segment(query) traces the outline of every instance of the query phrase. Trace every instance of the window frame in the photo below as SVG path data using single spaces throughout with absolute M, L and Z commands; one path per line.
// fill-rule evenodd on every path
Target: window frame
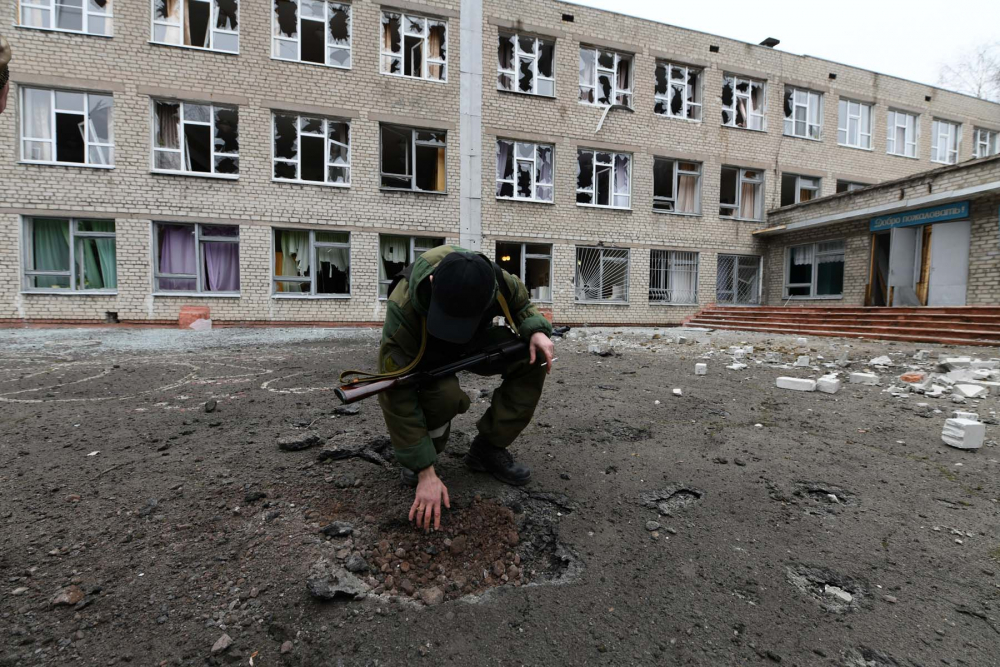
M 271 228 L 268 260 L 270 268 L 270 297 L 274 299 L 349 299 L 353 297 L 354 279 L 352 271 L 354 266 L 353 247 L 353 232 L 336 228 L 328 229 L 305 229 L 276 226 Z M 279 231 L 304 232 L 308 231 L 309 237 L 310 267 L 318 267 L 317 248 L 346 248 L 348 252 L 348 292 L 333 294 L 317 293 L 317 271 L 313 270 L 308 278 L 279 276 L 275 272 L 275 245 L 276 235 Z M 285 283 L 291 283 L 310 284 L 310 293 L 292 292 L 283 293 L 276 290 L 278 282 Z M 316 242 L 316 232 L 327 232 L 348 234 L 348 242 Z
M 384 18 L 387 14 L 398 14 L 400 18 L 400 50 L 399 55 L 385 50 L 380 32 L 379 43 L 379 72 L 384 75 L 400 78 L 434 82 L 444 84 L 448 82 L 450 63 L 448 57 L 450 50 L 449 42 L 451 27 L 448 18 L 390 9 L 383 7 L 380 11 L 378 26 L 381 32 Z M 417 37 L 406 32 L 406 19 L 410 17 L 420 19 L 424 22 L 423 34 L 419 36 L 422 40 L 421 76 L 405 75 L 405 36 Z M 444 53 L 444 58 L 430 58 L 422 54 L 429 54 L 430 20 L 444 26 L 445 36 L 443 47 Z M 393 73 L 384 69 L 384 64 L 394 58 L 399 58 L 401 62 L 399 73 Z M 430 65 L 441 65 L 444 74 L 444 78 L 430 78 L 428 69 Z
M 849 193 L 869 186 L 871 184 L 852 181 L 844 179 L 836 179 L 836 194 Z M 843 184 L 845 189 L 840 189 Z
M 446 237 L 417 236 L 402 234 L 384 234 L 380 233 L 378 236 L 379 240 L 377 251 L 377 262 L 381 263 L 383 260 L 381 256 L 381 243 L 382 237 L 388 236 L 403 237 L 408 238 L 409 243 L 408 248 L 408 255 L 406 265 L 412 264 L 420 256 L 416 253 L 419 251 L 420 255 L 440 245 L 444 245 L 447 240 Z M 376 290 L 378 301 L 388 301 L 389 295 L 382 295 L 382 285 L 386 286 L 387 290 L 394 280 L 394 275 L 384 280 L 378 279 L 376 285 Z M 436 241 L 441 240 L 441 244 L 426 246 L 417 244 L 418 241 Z
M 554 285 L 554 273 L 553 250 L 554 247 L 552 243 L 538 243 L 532 242 L 510 241 L 502 239 L 496 239 L 494 244 L 495 258 L 499 256 L 498 246 L 501 244 L 510 245 L 521 245 L 519 274 L 515 274 L 524 284 L 529 293 L 529 299 L 531 289 L 525 281 L 526 268 L 528 259 L 544 259 L 548 261 L 549 273 L 549 278 L 550 298 L 545 300 L 541 299 L 530 299 L 534 303 L 550 304 L 554 302 L 554 292 L 552 288 Z M 546 255 L 537 253 L 527 253 L 528 246 L 536 246 L 538 245 L 548 246 L 550 252 Z
M 650 277 L 648 302 L 655 305 L 674 306 L 697 306 L 699 302 L 700 264 L 700 252 L 658 248 L 650 249 Z M 653 297 L 653 290 L 657 289 L 665 292 L 674 290 L 671 288 L 653 288 L 653 271 L 662 273 L 664 283 L 671 274 L 671 267 L 675 262 L 679 262 L 681 266 L 685 266 L 684 262 L 692 259 L 694 264 L 686 264 L 693 267 L 693 271 L 689 271 L 694 277 L 693 301 L 679 301 L 657 298 Z M 663 269 L 653 267 L 657 255 L 663 256 L 665 264 Z M 678 258 L 677 255 L 686 255 L 689 257 Z
M 786 246 L 784 250 L 784 273 L 782 283 L 783 287 L 782 298 L 787 300 L 792 299 L 806 299 L 810 300 L 823 299 L 837 300 L 845 297 L 842 290 L 840 294 L 822 295 L 817 294 L 818 273 L 819 257 L 842 256 L 844 276 L 846 279 L 846 253 L 847 245 L 846 238 L 835 238 L 806 243 Z M 811 246 L 813 258 L 810 283 L 789 283 L 793 248 L 802 248 Z M 807 295 L 789 295 L 790 288 L 799 288 L 808 286 L 811 292 Z M 841 243 L 841 250 L 818 251 L 821 244 Z
M 574 304 L 621 305 L 629 305 L 631 254 L 631 248 L 577 245 L 574 254 Z M 625 264 L 624 275 L 624 298 L 620 301 L 612 298 L 604 299 L 580 299 L 577 281 L 579 277 L 580 257 L 580 251 L 597 251 L 599 255 L 600 293 L 604 292 L 604 280 L 605 252 L 610 251 L 618 251 L 626 253 L 623 258 L 614 257 L 609 258 L 617 263 L 619 259 L 623 259 Z
M 354 59 L 353 46 L 353 32 L 354 24 L 353 5 L 349 2 L 340 2 L 336 0 L 324 0 L 324 63 L 302 60 L 302 18 L 301 7 L 297 4 L 296 19 L 296 28 L 298 37 L 294 39 L 274 34 L 277 30 L 277 15 L 273 0 L 270 7 L 271 19 L 271 59 L 276 60 L 344 70 L 353 70 Z M 348 40 L 348 45 L 331 44 L 330 25 L 332 10 L 331 5 L 347 10 Z M 348 54 L 349 64 L 345 66 L 330 63 L 330 48 L 346 50 Z M 278 42 L 295 43 L 298 55 L 295 59 L 279 56 Z
M 576 192 L 577 196 L 576 205 L 580 207 L 628 211 L 632 210 L 633 163 L 635 155 L 628 153 L 578 147 L 577 174 Z M 611 166 L 609 204 L 605 205 L 595 203 L 597 196 L 597 176 L 598 166 Z M 590 190 L 579 187 L 580 155 L 585 152 L 592 153 L 592 184 Z M 628 158 L 628 193 L 623 195 L 614 191 L 618 159 L 620 155 Z M 598 164 L 597 154 L 604 153 L 611 155 L 610 165 L 604 163 Z M 592 194 L 592 203 L 580 203 L 579 194 L 588 192 Z M 615 197 L 628 196 L 628 206 L 618 206 L 614 203 Z
M 958 164 L 960 157 L 962 134 L 962 123 L 939 118 L 932 118 L 932 135 L 931 162 L 941 164 Z M 946 139 L 946 145 L 942 148 L 941 140 Z M 945 155 L 945 159 L 941 161 L 940 156 L 943 151 Z M 950 147 L 953 139 L 955 148 Z M 941 132 L 946 127 L 949 131 Z
M 874 150 L 873 132 L 874 118 L 874 107 L 872 103 L 858 101 L 841 96 L 838 101 L 838 129 L 837 140 L 838 146 L 870 151 Z M 850 126 L 850 120 L 856 120 L 857 125 L 858 143 L 851 143 Z M 862 125 L 864 107 L 868 109 L 868 127 L 866 133 Z M 851 105 L 857 105 L 858 110 L 856 115 L 851 112 Z M 841 142 L 841 132 L 843 132 L 845 139 Z M 867 147 L 864 141 L 867 136 Z
M 56 6 L 61 4 L 63 0 L 17 0 L 17 16 L 14 25 L 19 28 L 84 35 L 109 38 L 114 36 L 114 0 L 107 0 L 107 5 L 104 12 L 91 11 L 89 2 L 84 0 L 81 7 L 81 30 L 77 30 L 55 27 Z M 37 26 L 24 23 L 23 18 L 25 8 L 48 12 L 48 26 Z M 108 32 L 104 33 L 89 32 L 91 15 L 105 19 Z
M 420 128 L 389 123 L 379 123 L 379 152 L 378 156 L 380 177 L 379 190 L 387 192 L 409 192 L 438 195 L 448 195 L 448 176 L 447 172 L 448 156 L 448 130 L 428 128 Z M 431 132 L 444 134 L 445 166 L 445 189 L 440 191 L 436 190 L 424 190 L 417 187 L 416 182 L 416 147 L 419 145 L 439 147 L 431 142 L 417 142 L 417 136 L 418 132 Z M 409 166 L 411 173 L 402 175 L 382 172 L 383 148 L 383 128 L 392 128 L 398 130 L 409 130 L 411 137 L 409 147 Z M 409 177 L 411 181 L 411 188 L 404 188 L 384 185 L 383 180 L 386 176 L 394 178 Z
M 64 166 L 97 169 L 115 169 L 114 94 L 94 91 L 59 89 L 20 85 L 19 90 L 19 111 L 20 137 L 18 143 L 20 163 L 53 166 Z M 85 163 L 60 162 L 56 159 L 58 141 L 56 119 L 57 113 L 81 115 L 86 129 L 83 134 Z M 27 124 L 25 116 L 27 110 L 26 93 L 31 90 L 49 93 L 49 121 L 53 137 L 49 139 L 30 138 L 25 135 Z M 109 98 L 111 102 L 111 119 L 108 130 L 110 142 L 90 142 L 90 99 L 91 95 Z M 84 95 L 83 111 L 69 110 L 57 110 L 55 95 L 59 92 Z M 36 160 L 24 157 L 27 142 L 40 143 L 49 143 L 53 160 Z M 89 163 L 91 147 L 98 148 L 105 148 L 109 150 L 109 164 Z
M 653 175 L 653 212 L 659 214 L 677 215 L 693 217 L 700 217 L 702 213 L 702 178 L 704 170 L 702 162 L 653 155 L 654 164 Z M 683 175 L 694 175 L 696 179 L 696 189 L 695 196 L 696 212 L 686 212 L 676 211 L 679 176 Z M 673 166 L 671 170 L 672 174 L 672 187 L 673 197 L 669 198 L 656 195 L 656 166 L 657 162 L 671 162 Z M 673 210 L 657 209 L 655 204 L 659 201 L 664 202 L 673 202 L 674 206 Z M 697 165 L 697 171 L 682 170 L 680 166 L 682 162 Z
M 976 159 L 1000 154 L 1000 131 L 979 127 L 974 127 L 974 155 Z M 981 150 L 985 145 L 985 152 Z
M 55 294 L 81 296 L 92 295 L 105 296 L 118 294 L 117 282 L 115 288 L 85 289 L 79 286 L 85 274 L 78 264 L 76 253 L 77 239 L 94 238 L 115 239 L 116 273 L 117 275 L 117 219 L 63 217 L 33 215 L 21 217 L 21 260 L 20 275 L 21 281 L 20 294 Z M 67 222 L 69 229 L 69 267 L 67 271 L 26 269 L 33 264 L 32 247 L 32 232 L 34 219 L 61 220 Z M 30 277 L 69 277 L 70 288 L 50 287 L 46 288 L 30 287 Z M 115 227 L 115 232 L 101 232 L 79 231 L 79 222 L 112 222 Z
M 521 141 L 497 137 L 496 141 L 495 194 L 497 200 L 536 203 L 550 205 L 555 203 L 555 182 L 556 164 L 555 145 L 528 141 Z M 528 158 L 518 158 L 517 149 L 518 144 L 532 146 L 531 197 L 519 197 L 517 188 L 518 162 L 529 162 Z M 513 176 L 510 180 L 500 178 L 500 157 L 499 150 L 501 142 L 511 143 L 514 153 L 512 157 L 513 167 Z M 549 148 L 552 156 L 551 183 L 538 183 L 538 177 L 540 170 L 540 159 L 539 148 Z M 509 184 L 513 186 L 513 196 L 507 197 L 499 194 L 500 184 Z M 538 187 L 550 188 L 553 196 L 549 199 L 542 199 L 538 197 Z
M 768 91 L 767 80 L 723 72 L 723 92 L 728 79 L 732 81 L 733 97 L 732 104 L 728 106 L 721 102 L 722 119 L 721 126 L 767 133 Z M 738 102 L 739 98 L 745 98 L 747 102 L 746 124 L 742 126 L 736 124 Z M 759 86 L 762 92 L 762 107 L 760 113 L 752 111 L 753 85 Z M 739 82 L 746 82 L 748 86 L 748 93 L 742 93 L 738 89 Z M 760 127 L 751 127 L 750 121 L 754 118 L 760 118 Z M 725 116 L 728 111 L 731 120 L 726 123 Z
M 497 89 L 499 91 L 552 99 L 556 97 L 556 82 L 555 78 L 557 57 L 556 48 L 556 39 L 550 37 L 500 30 L 498 36 Z M 499 45 L 505 37 L 513 39 L 514 47 L 513 56 L 514 70 L 503 70 L 499 61 Z M 538 64 L 540 57 L 542 43 L 549 43 L 552 48 L 552 76 L 544 76 L 539 73 Z M 519 64 L 522 57 L 526 59 L 531 59 L 532 91 L 524 91 L 520 89 L 519 80 Z M 521 38 L 534 40 L 534 53 L 528 54 L 521 50 Z M 538 93 L 538 84 L 540 80 L 552 82 L 552 94 Z M 501 86 L 500 81 L 502 76 L 509 76 L 513 86 L 509 89 Z
M 782 204 L 785 206 L 789 206 L 814 200 L 821 196 L 822 188 L 822 177 L 810 176 L 789 172 L 782 172 L 781 176 L 783 188 L 785 177 L 794 177 L 795 181 L 794 190 L 794 201 L 790 204 Z M 802 190 L 806 190 L 816 193 L 811 199 L 801 200 L 801 194 Z M 813 181 L 812 185 L 803 185 L 803 181 Z M 779 194 L 779 200 L 784 199 L 782 190 Z
M 580 71 L 578 77 L 578 91 L 582 92 L 585 88 L 593 91 L 594 101 L 590 102 L 581 98 L 579 92 L 577 97 L 580 104 L 600 108 L 606 108 L 619 104 L 634 110 L 635 68 L 635 55 L 608 48 L 594 47 L 581 44 L 578 53 L 578 67 Z M 598 95 L 598 85 L 602 73 L 611 73 L 613 101 L 607 104 L 600 102 Z M 585 84 L 581 80 L 583 73 L 582 69 L 579 65 L 582 60 L 584 52 L 594 52 L 594 75 L 593 80 Z M 618 74 L 619 64 L 623 59 L 630 62 L 629 73 L 629 89 L 619 88 Z M 614 54 L 614 63 L 611 70 L 600 66 L 599 61 L 601 52 Z M 624 104 L 618 101 L 623 96 L 627 96 L 628 103 Z
M 887 111 L 887 132 L 886 139 L 887 143 L 886 154 L 913 159 L 919 159 L 919 147 L 920 131 L 919 114 L 903 111 L 890 107 Z M 895 131 L 901 127 L 904 129 L 903 152 L 898 152 L 895 139 Z M 913 134 L 911 141 L 908 136 L 908 125 L 904 119 L 913 118 Z M 912 146 L 914 155 L 909 155 L 907 151 Z M 905 122 L 900 126 L 899 119 L 901 115 Z M 891 141 L 893 149 L 888 148 Z
M 798 86 L 786 84 L 785 89 L 786 99 L 791 92 L 791 116 L 785 115 L 783 121 L 783 135 L 791 137 L 817 141 L 823 141 L 823 131 L 824 97 L 823 93 Z M 799 107 L 805 109 L 805 134 L 797 134 L 795 125 L 799 122 L 796 118 L 796 111 Z M 810 113 L 814 100 L 816 105 L 816 115 L 818 122 L 814 123 L 810 122 Z M 800 95 L 805 95 L 805 102 L 803 103 L 796 99 Z M 813 127 L 817 128 L 815 136 L 811 136 L 810 132 Z
M 703 91 L 704 79 L 704 68 L 685 65 L 664 60 L 656 60 L 654 75 L 654 114 L 662 117 L 696 123 L 702 122 L 704 117 L 704 95 Z M 676 82 L 683 82 L 684 87 L 683 104 L 681 114 L 677 115 L 670 112 L 671 93 Z M 655 84 L 660 68 L 665 68 L 665 78 L 668 90 L 663 94 L 657 93 Z M 681 69 L 684 73 L 683 79 L 674 79 L 672 75 L 674 69 Z M 689 117 L 689 107 L 697 107 L 697 117 Z M 664 112 L 655 111 L 657 103 L 663 103 Z M 697 78 L 693 85 L 689 82 L 692 74 Z M 700 100 L 696 102 L 689 101 L 689 97 Z
M 762 222 L 764 218 L 766 177 L 764 169 L 753 169 L 724 164 L 720 167 L 720 218 L 754 222 Z M 751 218 L 745 218 L 738 215 L 742 202 L 742 186 L 745 182 L 759 185 L 758 194 L 757 217 Z M 721 174 L 723 169 L 737 169 L 736 188 L 736 200 L 734 204 L 723 204 L 721 200 Z M 733 209 L 737 215 L 721 215 L 722 207 Z M 755 172 L 760 174 L 759 179 L 746 178 L 746 172 Z
M 151 140 L 150 173 L 230 180 L 238 180 L 240 176 L 239 169 L 240 153 L 216 153 L 216 109 L 232 110 L 236 115 L 237 123 L 237 142 L 240 142 L 239 117 L 239 107 L 235 105 L 219 105 L 209 102 L 205 103 L 193 101 L 151 97 Z M 184 128 L 185 124 L 211 127 L 210 143 L 210 159 L 212 171 L 208 172 L 166 169 L 156 167 L 156 153 L 176 153 L 180 155 L 181 167 L 185 162 Z M 167 104 L 179 104 L 178 129 L 179 149 L 156 147 L 157 118 L 157 105 L 161 102 Z M 188 104 L 208 107 L 211 121 L 207 123 L 202 121 L 187 121 L 185 117 L 185 108 Z M 216 173 L 215 157 L 228 157 L 237 159 L 237 174 Z
M 315 116 L 293 112 L 285 112 L 272 108 L 271 113 L 271 177 L 272 182 L 331 187 L 349 189 L 352 182 L 352 160 L 351 143 L 353 135 L 353 128 L 350 119 L 325 116 Z M 305 136 L 314 137 L 321 136 L 324 140 L 324 181 L 303 180 L 301 176 L 302 170 L 302 152 L 303 120 L 320 120 L 323 125 L 323 135 L 309 132 Z M 296 160 L 277 157 L 276 140 L 276 124 L 278 115 L 285 116 L 292 116 L 296 118 L 296 140 L 298 147 Z M 341 123 L 347 125 L 348 141 L 346 145 L 329 138 L 330 123 Z M 347 148 L 347 165 L 330 163 L 331 142 Z M 275 176 L 275 167 L 277 163 L 294 164 L 296 168 L 297 179 L 288 179 Z M 347 170 L 347 179 L 344 184 L 329 181 L 331 168 L 341 168 Z
M 218 6 L 216 0 L 177 0 L 179 8 L 179 23 L 174 23 L 156 19 L 156 0 L 150 0 L 150 38 L 149 43 L 157 45 L 177 47 L 224 54 L 239 55 L 240 51 L 240 26 L 242 25 L 240 0 L 235 0 L 237 4 L 237 27 L 236 31 L 214 27 L 218 24 Z M 181 28 L 184 24 L 184 13 L 186 9 L 186 3 L 191 1 L 200 2 L 208 2 L 210 11 L 207 29 L 211 46 L 206 47 L 183 44 L 183 34 L 179 43 L 156 40 L 156 25 Z M 232 51 L 215 47 L 216 33 L 235 35 L 236 39 L 236 49 Z
M 168 297 L 175 296 L 207 298 L 241 298 L 243 283 L 243 272 L 240 270 L 240 291 L 212 291 L 205 288 L 204 255 L 203 242 L 220 242 L 240 244 L 242 239 L 239 224 L 195 223 L 162 220 L 153 220 L 151 226 L 152 284 L 152 297 Z M 166 274 L 161 272 L 159 265 L 160 260 L 157 243 L 158 225 L 194 227 L 195 239 L 195 258 L 196 270 L 195 274 Z M 195 280 L 195 290 L 162 290 L 159 286 L 159 279 Z M 202 227 L 232 227 L 238 231 L 235 237 L 202 236 Z M 242 269 L 243 256 L 240 252 L 240 268 Z

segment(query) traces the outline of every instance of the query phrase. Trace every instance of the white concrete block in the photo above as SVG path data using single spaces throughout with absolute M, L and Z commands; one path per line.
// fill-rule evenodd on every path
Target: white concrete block
M 985 425 L 976 421 L 965 419 L 947 419 L 942 434 L 942 440 L 950 446 L 961 449 L 977 449 L 981 448 L 985 439 Z
M 752 346 L 746 346 L 743 348 L 743 352 L 747 355 L 753 355 L 754 353 L 754 347 Z
M 920 350 L 914 354 L 913 359 L 916 361 L 925 361 L 928 359 L 930 352 L 927 350 Z
M 743 350 L 741 349 L 736 349 L 733 354 L 734 359 L 740 360 L 744 358 L 745 354 Z
M 986 388 L 981 386 L 970 384 L 957 384 L 953 387 L 954 395 L 966 398 L 981 398 L 987 396 L 990 391 Z
M 1000 369 L 1000 361 L 994 360 L 990 360 L 986 361 L 977 359 L 972 362 L 970 366 L 972 369 L 976 369 L 995 370 Z
M 787 377 L 778 377 L 776 383 L 778 388 L 809 392 L 817 391 L 817 381 L 810 379 Z
M 739 362 L 735 362 L 732 364 L 727 366 L 726 368 L 732 370 L 742 370 L 748 367 L 747 365 Z
M 678 336 L 677 341 L 678 344 L 685 344 L 688 342 L 688 338 L 684 336 Z
M 816 390 L 824 393 L 835 394 L 841 389 L 842 384 L 840 379 L 833 375 L 822 376 L 817 382 L 816 385 Z
M 676 388 L 672 391 L 673 395 L 678 397 L 682 396 L 682 391 L 680 388 Z
M 952 418 L 957 419 L 965 419 L 973 421 L 979 421 L 979 417 L 978 413 L 966 412 L 957 410 L 952 413 Z
M 810 356 L 803 355 L 798 357 L 794 365 L 794 366 L 799 367 L 809 367 L 811 363 Z
M 939 365 L 945 372 L 962 368 L 966 368 L 970 367 L 973 360 L 969 357 L 948 357 L 939 360 Z
M 695 375 L 707 375 L 707 363 L 697 363 L 695 367 Z
M 855 372 L 850 374 L 849 378 L 849 382 L 853 384 L 860 384 L 872 386 L 877 385 L 879 381 L 879 377 L 877 375 L 870 373 Z
M 807 345 L 808 343 L 808 339 L 803 337 L 800 337 L 796 339 L 796 343 L 799 345 Z
M 892 360 L 887 356 L 883 355 L 870 360 L 869 364 L 873 366 L 892 366 Z

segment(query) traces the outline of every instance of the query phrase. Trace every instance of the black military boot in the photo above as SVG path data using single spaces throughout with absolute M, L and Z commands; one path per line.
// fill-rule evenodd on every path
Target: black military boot
M 409 469 L 401 466 L 400 473 L 401 480 L 403 484 L 412 488 L 416 488 L 418 485 L 418 474 Z
M 498 480 L 504 483 L 516 486 L 524 485 L 530 481 L 531 473 L 529 468 L 516 462 L 510 452 L 506 449 L 491 446 L 481 436 L 477 436 L 473 441 L 469 451 L 465 458 L 466 465 L 473 470 L 490 473 Z

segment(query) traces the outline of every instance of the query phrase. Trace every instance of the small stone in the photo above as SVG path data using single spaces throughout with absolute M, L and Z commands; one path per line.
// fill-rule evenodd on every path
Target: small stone
M 357 574 L 358 573 L 369 572 L 370 566 L 366 560 L 360 554 L 352 554 L 347 560 L 344 567 L 350 572 Z
M 650 520 L 645 523 L 645 529 L 648 531 L 655 531 L 659 529 L 660 525 L 658 522 Z
M 325 600 L 331 600 L 338 597 L 345 597 L 356 599 L 362 596 L 367 592 L 369 587 L 354 575 L 337 565 L 324 558 L 320 558 L 311 568 L 306 584 L 310 594 L 317 598 Z M 388 582 L 391 577 L 386 577 Z
M 81 500 L 81 496 L 76 494 L 71 494 L 66 497 L 66 501 L 72 503 L 79 503 Z
M 515 546 L 519 544 L 519 536 L 516 530 L 512 530 L 508 532 L 507 539 L 508 545 Z
M 896 604 L 898 600 L 895 596 L 889 595 L 885 595 L 884 597 L 885 601 L 891 604 Z
M 214 413 L 217 408 L 217 401 L 214 399 L 210 399 L 205 403 L 204 410 L 207 413 Z
M 300 451 L 315 446 L 321 442 L 320 437 L 315 433 L 303 433 L 281 438 L 278 441 L 278 448 L 284 451 Z
M 734 462 L 734 464 L 741 467 L 745 467 L 747 464 L 744 460 L 739 458 L 735 458 L 733 462 Z
M 442 603 L 444 600 L 444 593 L 438 586 L 433 587 L 421 590 L 419 596 L 424 603 L 429 606 L 433 606 Z
M 334 408 L 333 414 L 339 416 L 354 416 L 360 414 L 360 406 L 356 405 L 342 405 Z
M 567 473 L 561 473 L 560 476 L 560 478 L 567 481 L 571 479 L 571 476 Z
M 399 584 L 399 588 L 404 594 L 412 596 L 416 589 L 412 582 L 408 579 L 403 578 Z
M 19 596 L 25 594 L 30 590 L 26 587 L 19 587 L 14 589 L 11 593 L 12 596 Z
M 350 536 L 353 532 L 353 527 L 350 523 L 338 521 L 335 521 L 320 530 L 325 535 L 331 537 L 343 537 Z
M 280 650 L 280 654 L 286 654 L 293 652 L 293 643 L 290 641 L 286 641 L 281 644 Z
M 678 388 L 674 388 L 676 389 L 673 389 L 672 393 L 674 396 L 681 397 L 683 394 L 682 389 Z
M 506 568 L 502 560 L 498 560 L 493 563 L 492 569 L 492 573 L 497 577 L 501 577 L 505 572 Z
M 464 534 L 452 539 L 449 549 L 452 555 L 460 555 L 465 551 L 467 544 L 467 538 Z
M 245 504 L 251 504 L 267 497 L 267 493 L 260 491 L 249 491 L 244 495 L 244 500 Z
M 394 552 L 396 557 L 400 559 L 404 558 L 406 556 L 406 552 L 405 549 L 401 548 L 397 548 L 395 552 Z
M 841 588 L 827 584 L 824 588 L 824 594 L 837 598 L 843 602 L 850 603 L 853 601 L 853 595 Z
M 233 643 L 232 638 L 227 634 L 223 634 L 215 643 L 211 650 L 212 655 L 227 651 Z
M 729 463 L 728 459 L 724 457 L 715 457 L 713 460 L 714 463 L 724 465 Z
M 84 599 L 84 593 L 77 585 L 72 585 L 58 591 L 51 602 L 52 606 L 60 605 L 64 605 L 68 606 L 77 604 Z

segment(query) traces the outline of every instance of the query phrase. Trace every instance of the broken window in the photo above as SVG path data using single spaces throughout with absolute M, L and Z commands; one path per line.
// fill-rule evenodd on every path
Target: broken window
M 654 157 L 653 181 L 653 207 L 655 211 L 695 215 L 701 214 L 700 193 L 701 163 L 683 161 Z
M 918 128 L 916 115 L 890 109 L 888 113 L 887 132 L 887 153 L 889 154 L 915 158 L 917 151 L 917 140 Z
M 580 94 L 579 98 L 582 103 L 600 106 L 608 106 L 618 104 L 632 108 L 632 71 L 633 59 L 631 55 L 589 47 L 581 47 L 579 65 L 579 82 Z
M 498 198 L 545 202 L 553 202 L 553 164 L 554 146 L 500 139 L 497 142 L 496 184 L 496 194 Z
M 382 125 L 380 134 L 381 138 L 381 184 L 382 188 L 444 193 L 446 189 L 446 131 L 424 130 L 388 125 Z
M 791 247 L 787 249 L 785 271 L 784 298 L 801 297 L 817 298 L 842 296 L 843 290 L 845 259 L 845 243 L 842 239 Z
M 863 188 L 867 186 L 866 184 L 856 182 L 852 182 L 844 180 L 837 180 L 836 185 L 836 192 L 838 193 L 849 192 Z
M 822 97 L 820 93 L 794 87 L 786 86 L 784 100 L 784 135 L 817 140 L 821 140 L 822 112 Z
M 520 278 L 527 288 L 532 301 L 539 302 L 552 302 L 552 246 L 548 244 L 516 243 L 498 241 L 496 245 L 496 263 L 509 273 Z
M 84 220 L 60 218 L 25 218 L 23 243 L 24 259 L 23 287 L 25 291 L 59 291 L 114 292 L 117 288 L 115 224 L 114 220 Z
M 237 53 L 239 49 L 239 0 L 152 0 L 153 14 L 153 42 L 159 43 Z
M 113 96 L 104 94 L 29 88 L 22 88 L 22 160 L 28 162 L 109 167 L 114 165 L 113 114 Z
M 766 129 L 765 117 L 766 113 L 766 86 L 765 82 L 729 74 L 725 74 L 723 79 L 722 104 L 722 125 L 762 131 Z
M 631 177 L 631 154 L 617 153 L 587 149 L 579 149 L 577 169 L 577 205 L 630 209 Z
M 340 186 L 349 186 L 351 181 L 350 125 L 348 121 L 281 113 L 276 111 L 273 115 L 273 158 L 274 164 L 273 179 L 283 181 L 318 183 Z
M 238 295 L 240 287 L 239 226 L 228 225 L 190 224 L 154 222 L 154 267 L 155 291 L 161 293 L 212 293 Z
M 587 247 L 576 247 L 575 289 L 576 302 L 613 302 L 626 303 L 628 299 L 628 288 L 629 250 L 621 248 Z
M 975 128 L 975 157 L 980 158 L 1000 154 L 1000 132 L 981 128 Z
M 279 59 L 320 64 L 340 68 L 351 68 L 352 23 L 351 5 L 323 0 L 274 0 L 272 57 Z
M 554 40 L 521 35 L 500 33 L 498 49 L 498 89 L 507 91 L 546 96 L 555 96 L 554 67 Z
M 661 62 L 656 64 L 655 101 L 654 113 L 670 117 L 701 121 L 702 115 L 701 69 Z
M 154 100 L 153 155 L 153 170 L 195 174 L 208 174 L 235 179 L 239 173 L 239 155 L 238 108 L 195 103 L 161 100 Z
M 20 0 L 20 26 L 107 36 L 112 36 L 112 0 Z
M 816 178 L 801 176 L 787 173 L 783 173 L 781 183 L 780 206 L 786 206 L 812 200 L 816 198 L 820 195 L 820 179 Z
M 932 123 L 932 146 L 931 157 L 932 161 L 947 164 L 954 164 L 958 162 L 959 150 L 961 139 L 961 124 L 935 118 Z
M 350 297 L 351 288 L 350 275 L 351 255 L 350 232 L 274 229 L 273 259 L 274 263 L 273 295 L 285 297 Z
M 445 244 L 445 238 L 438 238 L 386 235 L 379 235 L 379 298 L 384 299 L 388 297 L 388 289 L 395 278 L 399 273 L 427 251 Z
M 851 101 L 843 98 L 839 100 L 838 117 L 838 145 L 866 149 L 872 149 L 872 105 L 868 103 Z
M 763 171 L 724 166 L 721 171 L 720 194 L 720 217 L 727 217 L 748 220 L 763 220 Z
M 447 25 L 446 21 L 388 11 L 382 11 L 381 63 L 381 72 L 390 75 L 441 81 L 447 81 L 447 32 Z
M 698 268 L 699 256 L 698 252 L 684 251 L 650 250 L 650 271 L 649 298 L 650 302 L 689 305 L 698 303 Z

